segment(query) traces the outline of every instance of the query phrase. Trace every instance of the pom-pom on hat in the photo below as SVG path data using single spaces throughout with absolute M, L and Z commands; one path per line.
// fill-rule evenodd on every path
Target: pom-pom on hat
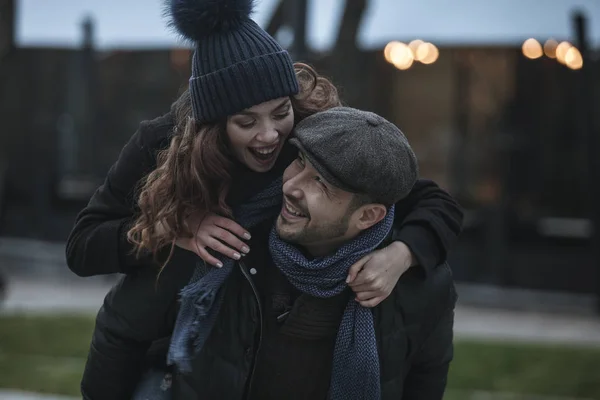
M 298 93 L 299 88 L 291 57 L 274 39 L 250 18 L 253 8 L 253 0 L 168 0 L 166 11 L 170 26 L 185 39 L 193 42 L 195 46 L 192 62 L 192 74 L 189 84 L 194 118 L 199 122 L 210 122 L 223 118 L 264 102 Z

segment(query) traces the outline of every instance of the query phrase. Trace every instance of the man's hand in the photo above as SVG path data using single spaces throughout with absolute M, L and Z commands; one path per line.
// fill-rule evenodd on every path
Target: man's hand
M 364 257 L 353 265 L 349 271 L 347 282 L 352 289 L 356 294 L 356 299 L 363 307 L 375 307 L 389 296 L 402 274 L 408 270 L 414 263 L 412 252 L 403 242 L 396 241 L 383 249 L 377 250 Z

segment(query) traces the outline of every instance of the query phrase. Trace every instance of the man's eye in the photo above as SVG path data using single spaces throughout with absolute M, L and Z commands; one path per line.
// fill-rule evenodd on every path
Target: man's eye
M 320 176 L 315 176 L 315 179 L 319 184 L 325 188 L 327 188 L 327 186 L 324 181 Z

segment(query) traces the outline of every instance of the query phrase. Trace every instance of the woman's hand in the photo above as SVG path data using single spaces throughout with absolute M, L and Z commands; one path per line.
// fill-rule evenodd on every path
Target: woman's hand
M 207 247 L 211 249 L 233 259 L 238 260 L 250 251 L 249 247 L 239 238 L 250 239 L 250 234 L 246 230 L 233 220 L 210 213 L 202 219 L 194 217 L 188 219 L 187 223 L 194 236 L 190 238 L 182 238 L 177 240 L 176 245 L 181 248 L 195 253 L 207 263 L 220 268 L 224 265 L 207 251 Z
M 402 274 L 414 264 L 412 253 L 405 243 L 397 241 L 383 249 L 377 250 L 364 257 L 351 267 L 348 274 L 347 282 L 356 295 L 356 299 L 363 307 L 374 307 L 387 298 L 391 293 Z

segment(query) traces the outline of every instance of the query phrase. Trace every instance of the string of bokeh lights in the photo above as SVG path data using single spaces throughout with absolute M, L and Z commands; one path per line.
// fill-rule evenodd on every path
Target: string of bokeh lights
M 393 65 L 400 70 L 408 70 L 416 61 L 426 65 L 434 63 L 439 57 L 439 51 L 437 47 L 431 43 L 416 39 L 407 44 L 397 41 L 392 41 L 387 44 L 384 49 L 384 56 L 387 62 Z M 553 39 L 548 39 L 543 46 L 535 38 L 530 38 L 525 41 L 522 46 L 522 51 L 524 56 L 530 59 L 537 59 L 544 56 L 553 59 L 573 70 L 577 70 L 583 68 L 583 59 L 579 50 L 570 43 L 566 41 L 558 42 Z
M 397 41 L 392 41 L 387 44 L 384 49 L 384 56 L 386 60 L 400 70 L 408 70 L 415 62 L 419 62 L 423 64 L 432 64 L 439 58 L 439 51 L 437 47 L 431 43 L 416 39 L 407 44 Z
M 576 70 L 583 68 L 583 59 L 579 50 L 569 42 L 565 41 L 560 42 L 560 43 L 553 39 L 548 39 L 543 46 L 535 38 L 530 38 L 525 41 L 522 46 L 522 51 L 524 56 L 530 59 L 537 59 L 545 56 L 552 59 L 556 59 L 560 63 L 571 69 Z

